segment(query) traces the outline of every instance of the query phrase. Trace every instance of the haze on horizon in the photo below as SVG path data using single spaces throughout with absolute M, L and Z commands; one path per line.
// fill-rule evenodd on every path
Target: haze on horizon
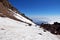
M 11 4 L 15 7 L 20 11 L 26 15 L 29 16 L 59 16 L 60 14 L 60 0 L 9 0 Z

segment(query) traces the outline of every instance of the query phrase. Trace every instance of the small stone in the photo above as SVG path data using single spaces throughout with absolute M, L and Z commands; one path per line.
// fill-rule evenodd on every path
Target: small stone
M 38 34 L 43 35 L 41 33 Z
M 6 30 L 3 28 L 1 28 L 1 30 Z
M 46 30 L 43 31 L 46 32 Z

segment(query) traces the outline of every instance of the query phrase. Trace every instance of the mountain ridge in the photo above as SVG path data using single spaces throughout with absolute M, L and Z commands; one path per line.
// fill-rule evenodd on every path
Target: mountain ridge
M 24 15 L 20 12 L 8 2 L 8 0 L 0 0 L 0 15 L 1 17 L 8 17 L 12 19 L 17 20 L 18 21 L 24 22 L 24 23 L 31 24 L 31 23 L 34 24 L 33 21 L 29 18 L 28 17 Z M 25 20 L 21 20 L 21 19 L 25 19 Z M 18 15 L 20 16 L 18 17 Z M 20 18 L 21 17 L 21 19 Z M 28 20 L 26 21 L 26 20 Z M 29 21 L 27 22 L 27 21 Z M 16 15 L 17 15 L 17 16 Z

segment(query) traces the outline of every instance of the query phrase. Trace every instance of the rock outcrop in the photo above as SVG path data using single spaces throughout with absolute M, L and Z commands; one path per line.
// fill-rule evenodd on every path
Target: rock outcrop
M 58 35 L 60 35 L 60 23 L 56 22 L 53 23 L 55 24 L 41 24 L 40 26 L 44 29 L 49 31 L 53 34 Z

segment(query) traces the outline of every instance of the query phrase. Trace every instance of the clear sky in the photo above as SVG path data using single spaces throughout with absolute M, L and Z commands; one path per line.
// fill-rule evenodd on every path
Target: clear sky
M 25 15 L 30 16 L 59 16 L 60 14 L 60 0 L 9 0 L 11 4 L 15 7 L 20 11 L 23 13 L 25 13 Z

